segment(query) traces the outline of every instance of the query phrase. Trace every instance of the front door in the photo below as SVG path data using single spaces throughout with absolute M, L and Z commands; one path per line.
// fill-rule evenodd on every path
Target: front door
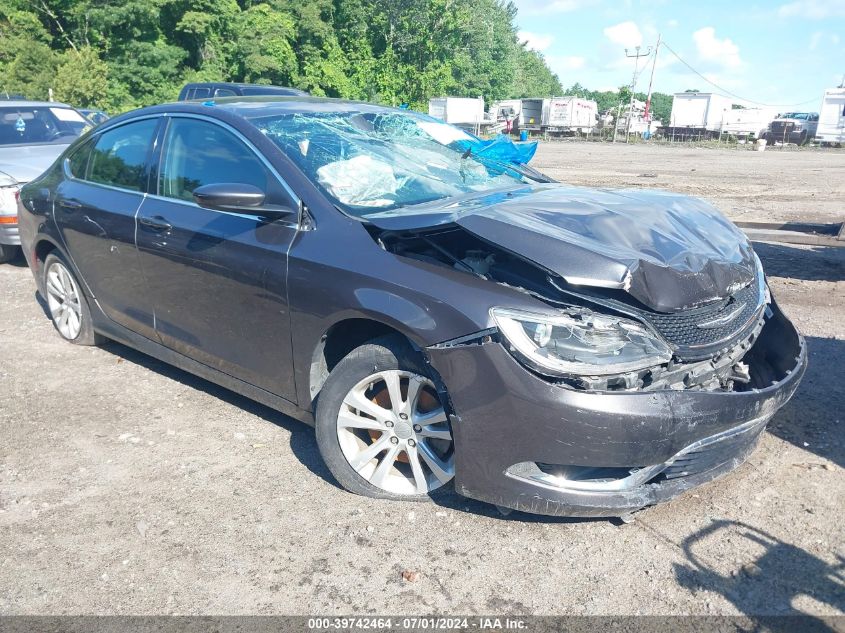
M 253 215 L 200 208 L 193 200 L 192 191 L 203 184 L 238 183 L 255 185 L 265 192 L 268 203 L 290 206 L 299 206 L 277 177 L 259 157 L 254 149 L 232 130 L 204 118 L 173 116 L 169 121 L 158 162 L 156 183 L 138 215 L 137 246 L 154 309 L 156 330 L 163 344 L 202 363 L 295 402 L 286 276 L 288 251 L 297 230 L 297 217 L 269 222 Z
M 144 200 L 148 174 L 147 166 L 159 120 L 155 117 L 125 124 L 95 136 L 87 143 L 80 146 L 67 160 L 65 168 L 72 175 L 60 184 L 56 193 L 54 217 L 69 254 L 82 277 L 106 315 L 116 322 L 147 337 L 155 339 L 152 311 L 141 271 L 135 244 L 135 216 Z

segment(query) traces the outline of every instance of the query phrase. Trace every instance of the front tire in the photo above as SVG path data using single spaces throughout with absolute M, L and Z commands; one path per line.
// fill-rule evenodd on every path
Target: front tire
M 316 418 L 316 433 L 319 449 L 327 466 L 341 486 L 353 493 L 375 498 L 425 501 L 431 492 L 449 483 L 454 475 L 454 445 L 447 415 L 425 361 L 400 336 L 388 336 L 354 349 L 334 367 L 319 396 Z
M 45 259 L 43 267 L 43 285 L 49 313 L 54 326 L 61 337 L 75 345 L 98 345 L 103 339 L 94 332 L 90 309 L 82 287 L 64 258 L 56 253 L 50 253 Z

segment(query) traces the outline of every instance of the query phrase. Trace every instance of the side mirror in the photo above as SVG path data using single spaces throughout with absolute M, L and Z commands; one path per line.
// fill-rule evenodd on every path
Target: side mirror
M 217 210 L 234 211 L 259 207 L 264 203 L 265 193 L 253 185 L 237 183 L 215 183 L 198 187 L 193 192 L 193 198 L 200 207 Z
M 197 187 L 193 192 L 193 198 L 200 207 L 217 210 L 261 216 L 269 220 L 273 220 L 297 214 L 297 209 L 275 205 L 264 206 L 265 194 L 261 189 L 252 185 L 240 183 L 214 183 Z

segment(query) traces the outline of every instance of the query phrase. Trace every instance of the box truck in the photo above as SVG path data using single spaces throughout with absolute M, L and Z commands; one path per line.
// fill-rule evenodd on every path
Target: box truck
M 665 136 L 677 139 L 694 138 L 714 138 L 720 134 L 726 114 L 732 109 L 732 101 L 727 97 L 713 93 L 690 92 L 674 93 L 669 125 L 663 131 Z
M 597 105 L 595 101 L 572 96 L 550 98 L 546 111 L 546 118 L 541 124 L 544 132 L 551 134 L 563 134 L 579 132 L 589 134 L 597 124 L 598 114 Z
M 816 138 L 819 142 L 826 144 L 840 144 L 845 143 L 845 86 L 825 91 L 819 117 Z

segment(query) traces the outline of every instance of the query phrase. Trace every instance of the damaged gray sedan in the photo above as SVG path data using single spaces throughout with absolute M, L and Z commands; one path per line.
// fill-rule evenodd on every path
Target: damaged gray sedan
M 485 142 L 427 116 L 365 104 L 303 97 L 241 98 L 140 109 L 109 121 L 72 146 L 50 170 L 21 191 L 21 233 L 27 258 L 61 337 L 78 344 L 115 339 L 315 425 L 320 452 L 337 481 L 348 490 L 372 497 L 415 500 L 451 483 L 461 494 L 509 508 L 552 515 L 620 516 L 668 499 L 732 470 L 750 454 L 768 421 L 796 390 L 806 365 L 805 342 L 771 297 L 761 265 L 745 236 L 713 207 L 699 200 L 664 192 L 595 190 L 560 185 L 526 165 L 532 149 L 501 138 Z

